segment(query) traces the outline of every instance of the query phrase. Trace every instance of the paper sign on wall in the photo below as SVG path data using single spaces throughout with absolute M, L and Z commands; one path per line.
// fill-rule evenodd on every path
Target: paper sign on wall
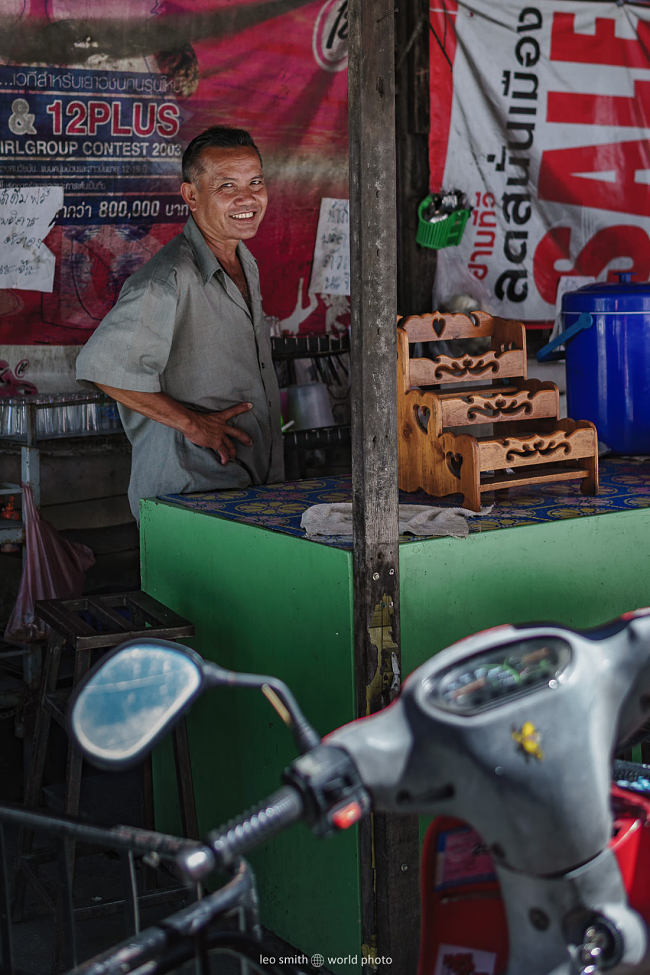
M 51 228 L 55 216 L 63 204 L 63 186 L 23 186 L 0 188 L 0 288 L 52 292 L 55 266 L 54 254 L 42 243 Z
M 323 198 L 321 202 L 309 291 L 310 294 L 350 295 L 349 219 L 349 201 L 345 199 Z

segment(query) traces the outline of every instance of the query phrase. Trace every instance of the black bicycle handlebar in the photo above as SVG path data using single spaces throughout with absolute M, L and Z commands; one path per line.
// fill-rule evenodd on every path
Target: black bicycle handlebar
M 201 934 L 208 936 L 207 947 L 210 943 L 208 934 L 213 921 L 230 910 L 248 904 L 249 898 L 255 900 L 253 875 L 245 861 L 241 861 L 233 877 L 221 888 L 124 941 L 76 967 L 69 975 L 119 975 L 141 969 L 145 964 L 149 964 L 151 973 L 164 973 L 175 970 L 176 966 L 189 960 L 194 956 L 195 947 L 194 938 Z

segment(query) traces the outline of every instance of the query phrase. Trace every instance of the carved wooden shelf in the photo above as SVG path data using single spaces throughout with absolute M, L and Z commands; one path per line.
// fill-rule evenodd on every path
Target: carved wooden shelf
M 598 490 L 597 432 L 592 422 L 559 418 L 559 392 L 556 384 L 527 378 L 526 340 L 524 324 L 495 318 L 481 311 L 468 314 L 436 314 L 398 318 L 398 414 L 399 488 L 408 492 L 420 489 L 436 497 L 461 493 L 465 506 L 480 511 L 482 493 L 520 485 L 579 479 L 583 493 L 595 494 Z M 431 356 L 412 356 L 412 345 L 430 342 Z M 492 434 L 474 436 L 471 427 L 492 425 Z M 485 347 L 477 352 L 471 340 L 479 338 Z M 434 343 L 445 342 L 437 356 Z

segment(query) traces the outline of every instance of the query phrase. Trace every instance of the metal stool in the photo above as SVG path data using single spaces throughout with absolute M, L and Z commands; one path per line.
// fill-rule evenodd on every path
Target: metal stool
M 65 708 L 70 694 L 90 668 L 94 651 L 103 653 L 128 640 L 157 637 L 173 641 L 193 635 L 194 625 L 145 593 L 138 591 L 64 600 L 43 600 L 35 603 L 35 612 L 49 627 L 47 645 L 45 649 L 33 742 L 31 769 L 26 778 L 23 803 L 31 808 L 39 806 L 52 718 L 65 727 Z M 181 720 L 173 731 L 174 753 L 182 825 L 185 836 L 198 839 L 198 831 L 186 723 Z M 66 764 L 64 809 L 65 815 L 78 816 L 83 760 L 79 751 L 68 741 Z M 144 796 L 146 825 L 153 826 L 153 788 L 150 761 L 145 764 Z M 62 687 L 60 670 L 63 650 L 67 647 L 73 652 L 72 680 Z

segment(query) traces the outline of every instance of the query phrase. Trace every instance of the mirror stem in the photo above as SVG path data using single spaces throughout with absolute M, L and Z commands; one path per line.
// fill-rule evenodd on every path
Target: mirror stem
M 251 674 L 245 674 L 225 670 L 204 660 L 204 678 L 208 687 L 225 686 L 253 687 L 261 690 L 285 724 L 291 729 L 299 751 L 303 754 L 320 744 L 321 738 L 304 716 L 294 696 L 286 684 L 278 678 Z

